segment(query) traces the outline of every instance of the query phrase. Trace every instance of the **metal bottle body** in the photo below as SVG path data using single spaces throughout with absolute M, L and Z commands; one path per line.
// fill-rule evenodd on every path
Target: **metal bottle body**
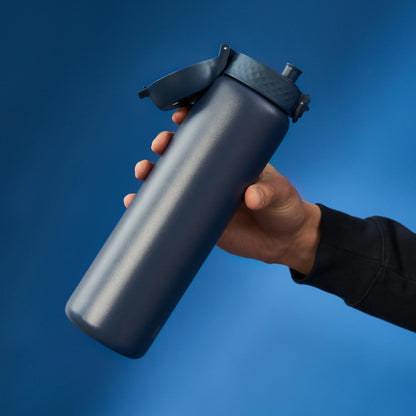
M 274 104 L 238 81 L 222 74 L 194 105 L 183 123 L 178 129 L 171 143 L 139 190 L 136 197 L 124 214 L 67 303 L 66 312 L 71 321 L 86 333 L 112 349 L 128 357 L 137 358 L 145 353 L 207 257 L 241 203 L 246 188 L 255 181 L 281 142 L 287 131 L 289 123 L 287 115 Z

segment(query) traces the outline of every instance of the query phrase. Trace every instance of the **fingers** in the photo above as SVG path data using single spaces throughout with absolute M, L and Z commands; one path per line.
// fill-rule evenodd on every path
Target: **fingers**
M 151 150 L 157 154 L 160 155 L 165 151 L 170 142 L 174 135 L 174 133 L 173 132 L 165 131 L 160 132 L 153 141 L 151 146 Z
M 161 155 L 166 149 L 174 134 L 173 132 L 165 131 L 159 133 L 153 141 L 151 147 L 152 151 L 153 151 L 157 154 Z M 191 106 L 189 106 L 180 108 L 173 113 L 172 119 L 176 124 L 180 125 L 184 120 L 190 110 Z
M 159 155 L 161 155 L 166 149 L 171 140 L 175 133 L 167 131 L 162 131 L 164 132 L 159 133 L 153 141 L 151 147 L 152 151 Z M 191 107 L 190 106 L 186 107 L 183 107 L 175 111 L 172 116 L 172 120 L 177 124 L 181 124 L 185 118 L 189 111 Z
M 131 193 L 131 194 L 126 195 L 123 200 L 125 207 L 128 208 L 128 207 L 131 203 L 136 195 L 135 193 Z
M 147 177 L 155 165 L 156 164 L 152 162 L 147 160 L 143 160 L 138 162 L 135 166 L 135 177 L 140 180 L 144 181 Z
M 135 165 L 135 175 L 137 179 L 144 181 L 147 177 L 155 165 L 156 164 L 147 160 L 142 160 Z M 135 193 L 132 193 L 128 194 L 124 197 L 123 202 L 126 208 L 131 204 L 136 195 Z
M 166 149 L 174 134 L 173 132 L 163 131 L 156 136 L 152 143 L 151 148 L 155 153 L 161 155 Z M 155 163 L 147 160 L 140 160 L 135 166 L 135 177 L 140 180 L 145 180 L 152 169 L 155 165 Z
M 152 151 L 160 156 L 165 151 L 173 137 L 175 133 L 167 131 L 162 131 L 164 132 L 159 133 L 153 141 L 151 147 Z M 140 160 L 135 166 L 135 177 L 140 180 L 144 181 L 148 176 L 151 171 L 156 164 L 148 160 Z M 179 109 L 173 114 L 172 119 L 176 124 L 181 124 L 190 110 L 190 107 L 184 107 Z M 126 195 L 123 200 L 124 204 L 126 208 L 130 205 L 136 195 L 137 194 L 132 193 Z
M 144 181 L 147 177 L 155 165 L 156 164 L 147 160 L 142 160 L 135 165 L 135 175 L 137 179 Z M 130 193 L 125 196 L 123 200 L 124 204 L 127 209 L 129 205 L 130 205 L 136 195 L 135 193 Z
M 298 193 L 287 179 L 278 172 L 272 165 L 268 164 L 263 171 L 256 183 L 248 187 L 245 193 L 245 203 L 249 209 L 254 210 L 264 209 L 268 207 L 272 206 L 278 209 L 282 208 L 291 203 L 292 199 Z
M 189 111 L 191 107 L 189 106 L 187 107 L 183 107 L 177 110 L 173 113 L 172 118 L 173 122 L 179 125 L 182 123 Z

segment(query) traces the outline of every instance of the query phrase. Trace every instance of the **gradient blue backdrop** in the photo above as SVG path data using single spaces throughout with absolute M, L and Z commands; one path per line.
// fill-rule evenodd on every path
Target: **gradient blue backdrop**
M 287 60 L 304 70 L 298 85 L 312 96 L 311 110 L 293 127 L 271 162 L 296 185 L 304 198 L 362 217 L 379 214 L 393 218 L 416 230 L 415 184 L 416 3 L 409 1 L 219 1 L 203 2 L 79 1 L 22 1 L 3 5 L 0 15 L 1 47 L 1 141 L 0 168 L 1 188 L 0 387 L 1 415 L 172 415 L 415 415 L 416 335 L 350 308 L 334 296 L 292 283 L 287 268 L 234 257 L 215 248 L 145 358 L 133 361 L 111 352 L 77 330 L 64 316 L 65 302 L 123 212 L 122 197 L 140 186 L 133 176 L 133 165 L 142 158 L 156 159 L 148 149 L 158 131 L 175 128 L 168 113 L 159 112 L 151 103 L 137 100 L 136 91 L 153 80 L 181 67 L 216 55 L 222 42 L 281 71 Z

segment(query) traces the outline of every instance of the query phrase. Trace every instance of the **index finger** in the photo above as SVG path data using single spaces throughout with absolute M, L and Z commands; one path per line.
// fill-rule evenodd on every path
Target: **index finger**
M 173 122 L 179 125 L 182 123 L 188 113 L 190 109 L 190 106 L 186 107 L 184 107 L 180 108 L 173 113 L 172 118 Z

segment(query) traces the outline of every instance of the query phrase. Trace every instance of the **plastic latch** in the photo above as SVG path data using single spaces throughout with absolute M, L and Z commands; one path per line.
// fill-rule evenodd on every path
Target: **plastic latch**
M 310 95 L 308 94 L 301 94 L 299 98 L 298 103 L 292 114 L 292 119 L 294 123 L 302 116 L 305 111 L 309 111 L 309 104 L 311 100 Z

